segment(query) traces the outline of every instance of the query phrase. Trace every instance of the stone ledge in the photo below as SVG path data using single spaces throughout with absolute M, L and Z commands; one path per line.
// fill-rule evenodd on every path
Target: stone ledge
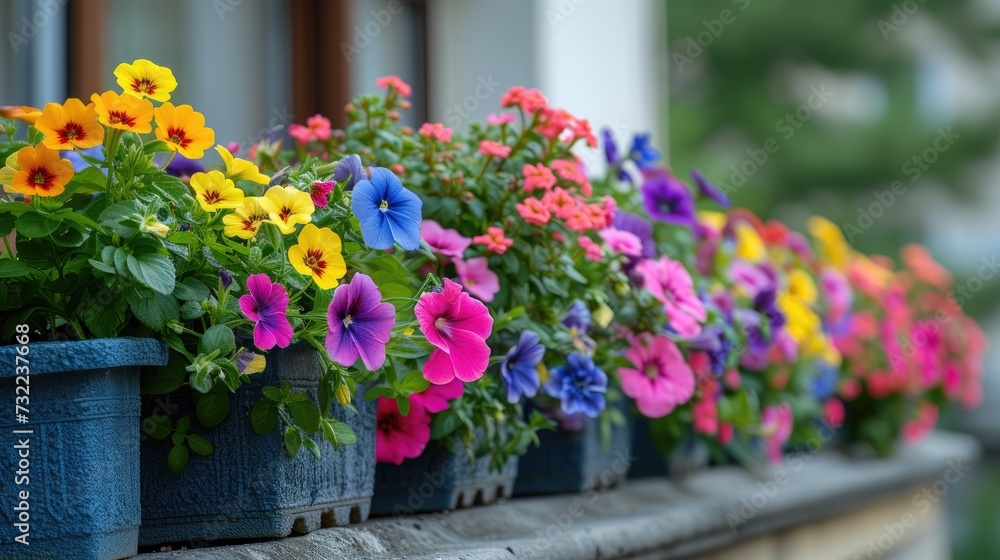
M 754 473 L 735 467 L 713 468 L 676 481 L 652 479 L 634 482 L 619 490 L 593 494 L 517 499 L 501 504 L 438 514 L 376 519 L 356 526 L 318 530 L 307 535 L 268 542 L 139 555 L 142 560 L 291 560 L 324 558 L 489 559 L 542 558 L 546 559 L 681 558 L 720 549 L 765 534 L 789 529 L 852 511 L 942 479 L 949 470 L 970 467 L 980 453 L 976 440 L 966 435 L 937 433 L 917 447 L 903 448 L 890 460 L 853 459 L 832 451 L 814 455 L 790 455 L 784 466 Z

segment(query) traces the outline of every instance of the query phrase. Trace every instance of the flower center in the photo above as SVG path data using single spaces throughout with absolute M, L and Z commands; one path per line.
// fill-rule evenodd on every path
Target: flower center
M 167 136 L 170 142 L 183 148 L 186 148 L 191 141 L 187 136 L 186 132 L 182 128 L 172 127 L 167 128 Z
M 29 174 L 31 181 L 36 187 L 45 190 L 47 190 L 52 187 L 52 182 L 54 178 L 47 168 L 43 167 L 39 167 L 32 170 Z
M 440 318 L 436 319 L 434 324 L 436 329 L 443 334 L 446 335 L 448 334 L 448 323 L 447 319 L 443 317 L 438 317 Z
M 154 95 L 157 88 L 155 83 L 148 78 L 136 78 L 133 80 L 132 87 L 133 91 L 149 95 Z
M 349 314 L 344 317 L 343 322 L 343 326 L 346 328 L 353 324 L 353 320 L 350 314 Z
M 327 264 L 323 257 L 322 251 L 318 249 L 308 249 L 303 259 L 305 265 L 312 270 L 316 276 L 321 277 L 325 270 Z
M 216 191 L 206 191 L 204 196 L 206 204 L 213 204 L 218 202 L 221 200 L 221 196 L 220 192 Z
M 267 219 L 268 215 L 249 215 L 242 223 L 245 231 L 251 231 L 256 232 L 259 228 L 260 224 Z
M 651 379 L 655 379 L 655 378 L 659 377 L 659 368 L 657 368 L 655 364 L 650 363 L 646 365 L 644 369 L 644 373 Z
M 133 127 L 135 124 L 135 119 L 126 112 L 128 111 L 120 110 L 109 111 L 108 119 L 110 123 L 122 124 L 129 127 Z
M 379 207 L 382 212 L 386 212 L 389 208 L 389 204 L 387 200 L 382 200 Z
M 61 143 L 68 143 L 77 140 L 83 140 L 86 138 L 86 134 L 82 125 L 78 123 L 70 121 L 65 124 L 64 127 L 60 130 L 58 135 Z
M 674 209 L 673 208 L 673 204 L 671 200 L 662 198 L 657 201 L 659 210 L 664 213 L 672 213 Z
M 292 214 L 292 209 L 288 207 L 282 207 L 279 213 L 279 216 L 283 222 L 287 222 L 289 218 Z

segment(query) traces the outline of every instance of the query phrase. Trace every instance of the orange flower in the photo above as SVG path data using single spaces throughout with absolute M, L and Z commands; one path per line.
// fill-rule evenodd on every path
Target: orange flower
M 147 100 L 128 95 L 120 95 L 111 90 L 99 95 L 94 93 L 90 98 L 94 104 L 100 123 L 112 128 L 144 134 L 151 132 L 151 123 L 153 116 L 153 104 Z
M 60 157 L 58 151 L 49 149 L 43 144 L 23 148 L 17 152 L 17 170 L 13 177 L 12 186 L 16 191 L 25 195 L 50 196 L 56 196 L 64 192 L 66 184 L 72 179 L 74 172 L 71 162 L 67 159 Z
M 0 117 L 13 120 L 20 120 L 33 126 L 38 117 L 42 116 L 42 111 L 37 108 L 29 106 L 0 106 Z
M 98 121 L 98 116 L 93 104 L 85 105 L 78 98 L 70 98 L 62 105 L 55 103 L 46 104 L 40 117 L 35 122 L 34 126 L 46 136 L 43 142 L 47 148 L 60 150 L 87 149 L 101 144 L 104 137 L 104 130 Z
M 164 102 L 170 100 L 170 94 L 177 86 L 177 82 L 169 68 L 158 65 L 146 59 L 137 59 L 132 64 L 124 63 L 119 64 L 114 71 L 118 83 L 126 94 L 140 98 L 148 97 L 157 101 Z
M 195 110 L 189 105 L 175 106 L 168 102 L 154 110 L 154 116 L 157 126 L 156 137 L 165 142 L 174 150 L 189 159 L 199 159 L 203 157 L 205 150 L 213 145 L 215 141 L 214 130 L 205 127 L 205 116 Z

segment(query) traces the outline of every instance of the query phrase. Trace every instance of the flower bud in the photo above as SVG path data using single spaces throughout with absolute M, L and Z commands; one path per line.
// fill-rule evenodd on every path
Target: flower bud
M 223 268 L 219 270 L 219 276 L 223 287 L 228 289 L 231 285 L 233 281 L 233 277 L 229 271 Z
M 166 237 L 170 230 L 169 226 L 160 222 L 155 216 L 148 216 L 139 226 L 139 230 L 144 232 L 151 233 L 161 237 Z
M 390 170 L 395 174 L 398 176 L 399 175 L 403 175 L 405 172 L 405 168 L 400 164 L 394 164 L 390 166 Z
M 397 121 L 401 118 L 401 114 L 398 111 L 392 110 L 386 113 L 387 118 L 392 121 Z
M 351 402 L 352 398 L 351 394 L 346 384 L 341 383 L 336 390 L 336 395 L 337 401 L 341 404 L 348 404 Z

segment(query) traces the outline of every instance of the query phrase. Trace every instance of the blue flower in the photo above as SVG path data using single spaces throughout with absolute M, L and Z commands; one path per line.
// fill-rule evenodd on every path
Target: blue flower
M 633 142 L 629 152 L 630 157 L 640 169 L 648 167 L 659 161 L 660 157 L 658 150 L 651 146 L 649 133 L 645 134 L 636 134 L 633 138 Z
M 720 189 L 708 181 L 701 173 L 696 170 L 692 169 L 690 173 L 699 189 L 699 195 L 703 198 L 707 198 L 713 200 L 723 207 L 727 209 L 730 205 L 730 201 L 726 194 Z
M 522 396 L 532 397 L 536 395 L 540 385 L 537 368 L 545 353 L 545 347 L 539 343 L 539 336 L 534 332 L 526 330 L 521 333 L 518 343 L 511 348 L 501 363 L 501 377 L 507 386 L 508 400 L 512 404 L 518 402 Z
M 578 300 L 574 300 L 567 311 L 562 321 L 565 326 L 582 334 L 586 334 L 589 329 L 592 319 L 591 314 L 585 302 Z
M 617 145 L 613 136 L 612 131 L 606 127 L 601 130 L 602 141 L 604 145 L 604 150 L 607 162 L 611 165 L 617 165 L 620 161 Z
M 410 251 L 417 250 L 420 245 L 420 229 L 422 202 L 417 195 L 406 189 L 392 172 L 384 168 L 372 167 L 371 178 L 359 181 L 354 187 L 352 199 L 352 209 L 360 222 L 364 242 L 368 247 L 389 250 L 396 242 L 405 250 Z
M 826 363 L 821 363 L 817 365 L 815 374 L 811 381 L 811 391 L 814 396 L 821 401 L 833 396 L 836 390 L 838 379 L 838 371 L 832 366 Z
M 552 368 L 550 380 L 544 385 L 546 393 L 550 396 L 561 400 L 563 412 L 567 414 L 583 413 L 588 416 L 594 418 L 600 415 L 606 405 L 605 395 L 608 384 L 608 378 L 604 371 L 595 365 L 592 359 L 579 353 L 573 352 L 568 355 L 566 365 Z
M 338 162 L 334 170 L 334 179 L 344 190 L 349 191 L 353 189 L 359 182 L 367 178 L 360 156 L 352 154 L 347 156 Z

